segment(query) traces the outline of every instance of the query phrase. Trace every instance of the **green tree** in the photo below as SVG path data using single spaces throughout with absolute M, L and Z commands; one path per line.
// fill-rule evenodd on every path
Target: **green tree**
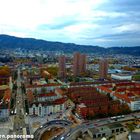
M 49 82 L 48 77 L 47 75 L 45 78 L 46 83 L 48 83 Z
M 46 88 L 42 87 L 44 88 L 41 88 L 41 93 L 46 93 Z
M 38 92 L 36 88 L 33 93 L 35 100 L 37 100 L 37 98 Z

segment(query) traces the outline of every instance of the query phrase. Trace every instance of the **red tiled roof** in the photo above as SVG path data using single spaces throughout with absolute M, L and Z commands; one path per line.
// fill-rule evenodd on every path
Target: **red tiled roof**
M 104 86 L 98 86 L 98 88 L 106 92 L 111 93 L 113 91 Z
M 54 104 L 62 104 L 68 99 L 64 98 L 59 98 L 61 99 L 56 99 L 54 102 Z
M 9 100 L 10 100 L 11 96 L 11 95 L 10 91 L 7 91 L 4 96 L 4 101 Z
M 117 91 L 115 92 L 125 92 L 126 90 L 126 88 L 120 88 L 115 90 Z
M 114 81 L 102 81 L 88 82 L 72 82 L 71 81 L 70 86 L 83 85 L 88 85 L 95 84 L 99 84 L 110 83 L 108 84 L 115 83 L 120 83 L 119 79 L 118 81 L 116 80 Z M 122 82 L 128 82 L 128 80 L 124 80 L 120 82 L 124 83 Z
M 129 93 L 126 93 L 128 97 L 131 97 L 135 95 L 131 92 L 127 92 Z
M 63 95 L 64 94 L 64 90 L 60 89 L 61 88 L 56 88 L 55 91 L 56 91 L 60 94 Z
M 129 98 L 128 97 L 126 94 L 120 94 L 114 93 L 114 97 L 115 95 L 116 97 L 125 101 L 129 103 L 130 103 L 131 99 Z
M 119 93 L 122 92 L 129 93 L 128 96 L 139 95 L 140 95 L 140 86 L 139 88 L 140 84 L 131 82 L 121 82 L 116 84 L 115 84 L 117 89 L 116 89 L 115 93 L 117 94 L 118 93 L 119 95 L 118 96 L 120 95 L 121 96 L 120 94 Z M 109 93 L 111 93 L 112 90 L 109 89 L 109 85 L 101 85 L 103 86 L 98 86 L 98 88 Z
M 48 93 L 38 94 L 38 97 L 47 97 L 54 96 L 58 96 L 53 92 Z
M 129 91 L 140 91 L 140 88 L 129 88 L 131 89 L 126 89 Z
M 34 98 L 33 92 L 30 90 L 27 92 L 27 98 L 29 102 L 33 102 Z
M 116 84 L 117 88 L 119 86 L 133 86 L 131 85 L 135 86 L 135 83 L 129 82 L 126 82 L 122 83 L 118 83 Z
M 38 106 L 40 104 L 44 105 L 42 106 L 51 105 L 60 105 L 64 103 L 66 103 L 64 102 L 68 99 L 64 98 L 61 98 L 54 101 L 48 102 L 35 102 L 31 103 L 31 105 L 36 104 Z
M 140 83 L 135 83 L 135 86 L 140 88 Z
M 61 86 L 61 84 L 51 83 L 49 84 L 37 85 L 28 85 L 27 88 L 31 88 L 44 87 L 48 87 L 57 86 Z

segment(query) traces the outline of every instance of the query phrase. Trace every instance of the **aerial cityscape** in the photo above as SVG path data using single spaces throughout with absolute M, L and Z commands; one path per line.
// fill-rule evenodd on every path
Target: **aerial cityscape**
M 58 1 L 50 0 L 26 0 L 22 1 L 16 0 L 11 1 L 5 0 L 1 0 L 0 3 L 0 140 L 94 140 L 140 140 L 140 32 L 140 1 L 134 0 L 113 1 L 109 0 L 62 0 Z

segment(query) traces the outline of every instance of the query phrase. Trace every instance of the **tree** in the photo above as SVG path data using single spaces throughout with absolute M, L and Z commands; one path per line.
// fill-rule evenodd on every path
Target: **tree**
M 13 85 L 13 91 L 17 90 L 17 84 L 15 82 Z
M 121 114 L 127 114 L 131 113 L 131 111 L 128 105 L 124 103 L 121 105 L 120 111 L 121 109 Z
M 110 102 L 112 100 L 112 96 L 111 98 L 110 93 L 107 93 L 107 96 Z
M 10 76 L 10 74 L 11 72 L 9 67 L 7 66 L 4 66 L 0 67 L 0 76 Z
M 74 81 L 73 80 L 73 77 L 71 76 L 70 76 L 66 79 L 70 82 Z
M 44 88 L 41 88 L 41 93 L 46 93 L 46 88 L 42 87 Z
M 48 83 L 49 82 L 48 77 L 47 75 L 45 78 L 46 83 Z
M 14 80 L 16 80 L 18 76 L 17 71 L 15 71 L 13 77 Z
M 26 93 L 26 89 L 24 83 L 22 83 L 21 88 L 23 93 Z
M 49 73 L 54 76 L 57 76 L 58 72 L 58 67 L 52 66 L 53 67 L 48 67 L 47 69 L 48 73 Z
M 75 82 L 79 82 L 80 80 L 79 76 L 78 78 L 77 76 L 75 79 Z
M 31 77 L 30 79 L 30 85 L 32 85 L 33 84 L 32 79 Z
M 35 100 L 37 99 L 38 92 L 36 88 L 33 93 Z

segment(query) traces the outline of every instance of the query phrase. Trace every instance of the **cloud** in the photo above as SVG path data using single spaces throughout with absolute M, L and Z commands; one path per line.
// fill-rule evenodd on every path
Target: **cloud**
M 111 1 L 113 0 L 11 0 L 13 1 L 5 0 L 0 0 L 0 32 L 2 33 L 19 36 L 26 37 L 33 37 L 46 40 L 57 41 L 70 42 L 82 44 L 109 46 L 115 45 L 115 43 L 118 45 L 124 44 L 125 41 L 127 45 L 140 43 L 140 41 L 138 41 L 140 28 L 140 11 L 139 13 L 140 5 L 140 1 L 138 0 L 132 1 L 134 0 Z M 132 36 L 136 36 L 133 39 Z M 126 40 L 129 39 L 129 41 Z

